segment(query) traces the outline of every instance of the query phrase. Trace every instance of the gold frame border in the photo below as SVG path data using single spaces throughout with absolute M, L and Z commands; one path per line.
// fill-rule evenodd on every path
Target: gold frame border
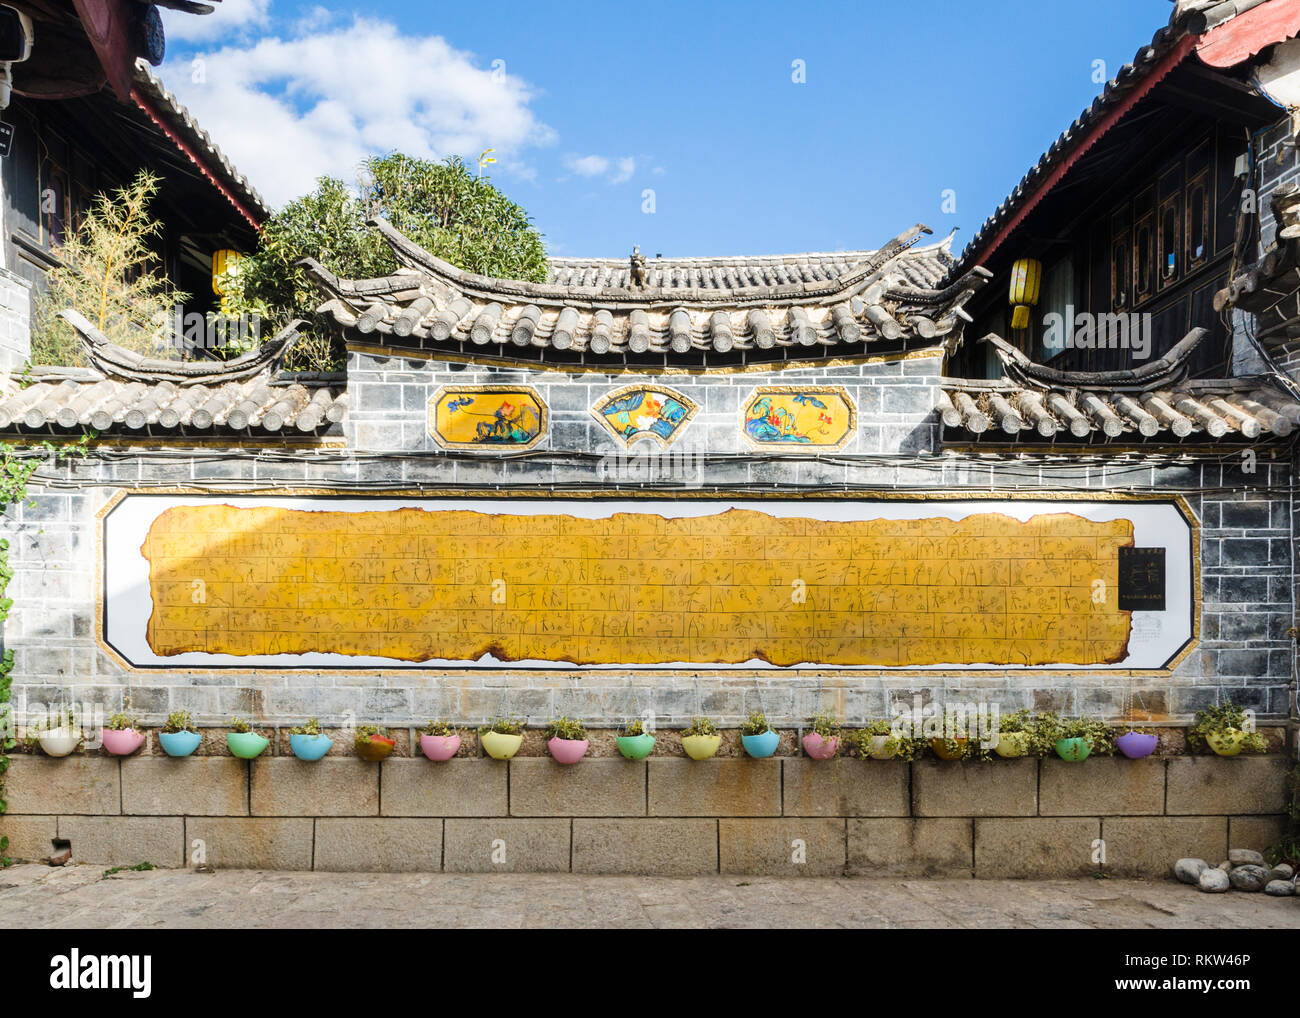
M 843 385 L 758 385 L 741 401 L 739 428 L 741 438 L 757 451 L 778 452 L 788 455 L 803 455 L 813 459 L 821 453 L 841 451 L 854 441 L 858 434 L 858 414 L 855 401 Z M 835 394 L 843 399 L 849 412 L 849 421 L 844 435 L 836 444 L 802 446 L 795 444 L 760 442 L 749 435 L 745 428 L 746 412 L 760 394 L 793 394 L 812 393 Z
M 470 451 L 492 455 L 510 454 L 533 449 L 549 435 L 550 409 L 541 394 L 528 384 L 508 385 L 459 385 L 451 384 L 439 386 L 429 398 L 426 404 L 426 431 L 441 448 L 460 451 Z M 539 431 L 529 443 L 501 447 L 490 444 L 462 443 L 448 441 L 439 434 L 436 427 L 436 405 L 443 396 L 459 392 L 491 394 L 526 393 L 534 400 L 540 411 Z
M 1168 677 L 1200 646 L 1202 621 L 1201 522 L 1184 495 L 1147 496 L 1126 492 L 1102 491 L 1085 498 L 1061 493 L 1003 492 L 877 492 L 864 499 L 857 491 L 807 494 L 768 492 L 741 493 L 746 500 L 769 501 L 803 498 L 832 501 L 847 498 L 863 501 L 1026 501 L 1172 503 L 1189 525 L 1193 582 L 1192 632 L 1185 646 L 1160 669 L 1106 669 L 1080 665 L 1073 670 L 1109 679 Z M 331 489 L 235 489 L 215 493 L 208 489 L 180 486 L 172 488 L 118 489 L 95 514 L 94 634 L 96 646 L 130 674 L 157 674 L 168 666 L 138 666 L 126 660 L 105 641 L 103 611 L 104 517 L 121 502 L 131 495 L 176 495 L 249 497 L 277 495 L 324 496 L 383 499 L 402 498 L 465 498 L 465 489 L 402 489 L 372 494 Z M 820 679 L 938 679 L 999 676 L 1008 679 L 1069 677 L 1072 667 L 1009 669 L 1005 666 L 935 668 L 884 668 L 764 669 L 763 678 L 802 677 L 815 670 Z M 311 672 L 324 676 L 357 675 L 361 670 L 380 678 L 469 672 L 468 667 L 339 668 L 281 665 L 247 667 L 221 666 L 221 673 L 254 677 L 262 673 Z M 611 498 L 654 500 L 719 500 L 719 492 L 629 489 L 609 492 Z M 671 678 L 692 677 L 715 672 L 718 679 L 735 679 L 738 669 L 639 668 L 626 671 Z M 504 489 L 472 497 L 499 500 L 522 497 L 556 499 L 554 491 L 527 489 Z M 591 674 L 593 669 L 559 667 L 528 671 L 561 681 Z M 504 666 L 499 668 L 476 667 L 472 673 L 491 677 L 521 671 Z M 594 497 L 604 492 L 577 492 L 558 496 L 577 499 Z M 173 672 L 211 672 L 211 668 L 176 666 Z M 602 668 L 602 672 L 617 676 L 618 669 Z
M 607 433 L 626 450 L 631 448 L 633 444 L 650 439 L 661 449 L 667 449 L 681 438 L 699 410 L 699 405 L 693 400 L 669 386 L 650 383 L 635 383 L 607 392 L 591 405 L 589 412 Z M 628 438 L 614 430 L 601 409 L 621 396 L 639 392 L 658 392 L 668 396 L 685 406 L 688 412 L 667 440 L 650 431 L 641 432 Z

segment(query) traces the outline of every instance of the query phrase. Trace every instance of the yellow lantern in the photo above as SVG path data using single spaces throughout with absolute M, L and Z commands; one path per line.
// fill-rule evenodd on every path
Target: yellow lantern
M 229 298 L 239 291 L 232 279 L 239 273 L 243 255 L 235 250 L 222 249 L 214 252 L 212 256 L 212 286 L 214 294 L 221 298 L 221 309 L 223 314 L 230 314 Z
M 1030 309 L 1038 303 L 1042 276 L 1042 265 L 1037 259 L 1018 259 L 1013 263 L 1011 276 L 1009 300 L 1013 308 L 1011 327 L 1017 330 L 1022 330 L 1028 327 L 1030 322 Z

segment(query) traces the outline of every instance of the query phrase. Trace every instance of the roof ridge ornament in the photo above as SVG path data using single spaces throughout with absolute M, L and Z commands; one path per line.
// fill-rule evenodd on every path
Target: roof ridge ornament
M 1206 328 L 1195 328 L 1164 355 L 1137 368 L 1096 372 L 1058 370 L 1033 361 L 1021 350 L 992 332 L 983 338 L 992 345 L 1002 363 L 1007 377 L 1018 384 L 1036 389 L 1084 389 L 1103 388 L 1115 391 L 1148 391 L 1180 383 L 1188 376 L 1190 356 L 1209 333 Z
M 200 384 L 216 384 L 247 379 L 262 374 L 269 375 L 279 368 L 281 361 L 298 337 L 298 330 L 307 323 L 301 319 L 294 319 L 274 337 L 255 350 L 228 361 L 214 362 L 189 362 L 147 357 L 111 342 L 101 331 L 74 309 L 65 309 L 57 314 L 75 330 L 93 366 L 106 376 L 120 380 L 150 382 L 169 381 L 181 386 Z
M 640 250 L 639 245 L 634 244 L 633 250 L 630 259 L 630 282 L 632 288 L 642 289 L 646 287 L 648 274 L 646 257 Z

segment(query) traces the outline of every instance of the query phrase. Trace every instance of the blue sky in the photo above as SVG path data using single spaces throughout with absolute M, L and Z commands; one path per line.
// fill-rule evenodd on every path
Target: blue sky
M 437 4 L 407 0 L 346 6 L 278 0 L 228 0 L 208 19 L 167 13 L 168 59 L 159 72 L 253 183 L 276 205 L 303 191 L 320 172 L 351 179 L 365 154 L 398 149 L 432 157 L 497 149 L 492 179 L 531 213 L 554 255 L 623 256 L 638 242 L 644 252 L 676 256 L 874 248 L 919 220 L 942 236 L 956 226 L 958 251 L 1048 145 L 1099 92 L 1094 61 L 1104 61 L 1106 78 L 1115 74 L 1170 16 L 1170 0 L 1089 0 L 1086 9 L 1058 0 L 921 0 L 847 3 L 729 2 Z M 944 189 L 955 191 L 956 214 L 941 209 Z M 803 61 L 805 82 L 795 83 L 796 61 Z

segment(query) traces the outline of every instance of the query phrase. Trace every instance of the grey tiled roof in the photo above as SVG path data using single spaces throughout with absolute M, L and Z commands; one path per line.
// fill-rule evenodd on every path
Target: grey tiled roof
M 342 421 L 348 405 L 344 384 L 308 386 L 288 379 L 275 379 L 266 375 L 222 384 L 179 385 L 166 381 L 153 383 L 106 378 L 91 371 L 65 370 L 48 373 L 26 388 L 0 394 L 0 432 L 60 434 L 93 429 L 99 433 L 157 435 L 320 434 Z
M 764 360 L 782 359 L 786 347 L 805 356 L 850 352 L 872 343 L 956 343 L 968 318 L 963 307 L 989 275 L 978 267 L 943 290 L 932 287 L 949 257 L 943 244 L 914 251 L 916 240 L 929 230 L 916 226 L 875 252 L 745 259 L 689 259 L 649 265 L 645 286 L 631 286 L 626 263 L 553 261 L 550 281 L 541 283 L 489 278 L 460 270 L 426 251 L 381 220 L 371 221 L 393 250 L 402 268 L 389 277 L 365 280 L 339 279 L 311 257 L 302 262 L 327 299 L 319 309 L 355 335 L 373 335 L 392 346 L 504 357 L 541 356 L 549 351 L 609 360 L 646 355 L 689 361 L 710 353 Z

